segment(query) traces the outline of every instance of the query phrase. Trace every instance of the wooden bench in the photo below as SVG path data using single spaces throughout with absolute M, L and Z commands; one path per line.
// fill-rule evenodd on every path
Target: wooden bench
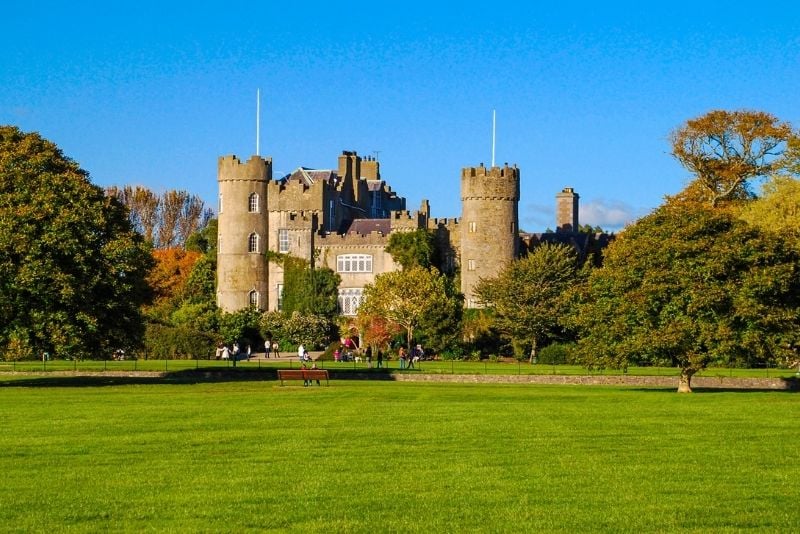
M 326 385 L 329 385 L 329 375 L 327 370 L 321 369 L 292 369 L 290 370 L 282 369 L 277 370 L 279 381 L 280 379 L 282 387 L 284 380 L 301 380 L 309 382 L 312 380 L 318 381 L 323 379 L 326 381 Z

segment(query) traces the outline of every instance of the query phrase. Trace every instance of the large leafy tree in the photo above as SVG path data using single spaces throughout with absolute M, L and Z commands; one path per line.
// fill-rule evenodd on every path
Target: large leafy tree
M 390 235 L 389 241 L 386 250 L 392 257 L 394 261 L 398 263 L 405 269 L 416 266 L 428 268 L 435 263 L 435 238 L 433 233 L 425 229 L 418 229 L 413 231 L 399 232 L 395 232 Z
M 578 262 L 574 249 L 565 245 L 545 243 L 536 248 L 524 258 L 511 262 L 495 279 L 481 279 L 476 287 L 476 293 L 484 304 L 494 310 L 494 321 L 499 331 L 516 345 L 530 347 L 530 362 L 535 358 L 538 347 L 556 333 L 559 327 L 559 320 L 565 313 L 567 301 L 565 297 L 568 289 L 576 282 Z
M 359 322 L 367 322 L 367 317 L 380 317 L 400 327 L 406 332 L 407 344 L 410 349 L 417 328 L 422 324 L 426 316 L 436 313 L 437 309 L 452 307 L 452 296 L 448 294 L 445 277 L 435 268 L 428 269 L 416 266 L 404 270 L 385 273 L 376 276 L 375 281 L 364 288 L 364 301 L 358 308 Z
M 82 357 L 105 355 L 115 348 L 136 346 L 143 336 L 143 325 L 139 309 L 149 296 L 145 278 L 153 262 L 148 244 L 131 228 L 125 209 L 116 199 L 106 196 L 102 189 L 91 184 L 87 173 L 63 154 L 57 146 L 34 133 L 24 133 L 14 127 L 2 126 L 0 130 L 0 349 L 7 359 L 29 357 L 45 351 L 60 357 Z
M 688 191 L 697 200 L 715 207 L 722 201 L 749 198 L 751 194 L 749 181 L 756 178 L 764 178 L 782 169 L 787 163 L 784 153 L 793 134 L 791 126 L 768 113 L 757 111 L 734 111 L 714 110 L 702 116 L 688 121 L 671 134 L 672 153 L 695 177 Z
M 592 271 L 583 301 L 576 309 L 574 320 L 581 334 L 578 346 L 579 357 L 589 366 L 623 368 L 630 363 L 672 364 L 681 368 L 679 391 L 691 391 L 691 377 L 709 364 L 747 364 L 791 358 L 799 333 L 800 288 L 798 253 L 783 241 L 766 235 L 729 213 L 706 207 L 670 202 L 627 228 L 607 250 L 603 267 Z
M 330 320 L 338 314 L 338 289 L 341 279 L 339 275 L 327 267 L 312 268 L 309 262 L 303 259 L 286 255 L 282 257 L 284 268 L 284 283 L 282 303 L 282 311 L 288 314 L 298 312 L 303 315 L 316 315 L 324 317 Z

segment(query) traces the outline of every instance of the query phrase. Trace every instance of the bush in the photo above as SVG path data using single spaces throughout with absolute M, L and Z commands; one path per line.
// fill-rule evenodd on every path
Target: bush
M 301 342 L 307 350 L 312 350 L 323 348 L 330 342 L 336 329 L 334 324 L 325 317 L 313 315 L 305 315 L 295 312 L 290 315 L 280 312 L 268 312 L 261 315 L 260 330 L 264 336 L 271 335 L 273 340 L 277 339 L 282 350 L 296 349 Z
M 570 354 L 573 344 L 559 343 L 554 343 L 545 347 L 538 352 L 537 359 L 538 363 L 545 364 L 566 364 L 570 362 Z
M 174 327 L 151 323 L 146 325 L 144 345 L 145 353 L 149 359 L 205 359 L 214 354 L 216 341 L 215 336 L 209 333 L 184 327 Z
M 465 352 L 463 348 L 458 346 L 446 349 L 440 353 L 439 357 L 443 360 L 463 360 L 465 356 Z

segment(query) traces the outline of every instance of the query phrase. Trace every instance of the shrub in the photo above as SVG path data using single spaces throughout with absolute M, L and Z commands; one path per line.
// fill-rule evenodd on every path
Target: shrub
M 205 359 L 214 353 L 216 339 L 213 334 L 184 327 L 174 327 L 150 323 L 146 327 L 144 344 L 145 354 L 152 359 Z
M 570 352 L 573 344 L 559 343 L 553 343 L 540 350 L 537 355 L 538 363 L 545 364 L 566 364 L 570 362 Z

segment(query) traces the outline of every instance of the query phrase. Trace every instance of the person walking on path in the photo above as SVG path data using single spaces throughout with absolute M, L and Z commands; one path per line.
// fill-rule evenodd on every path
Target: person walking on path
M 298 348 L 298 358 L 300 362 L 304 361 L 305 349 L 304 345 L 301 343 Z
M 279 358 L 280 356 L 280 348 L 279 344 L 277 340 L 276 340 L 272 342 L 272 350 L 275 358 Z

